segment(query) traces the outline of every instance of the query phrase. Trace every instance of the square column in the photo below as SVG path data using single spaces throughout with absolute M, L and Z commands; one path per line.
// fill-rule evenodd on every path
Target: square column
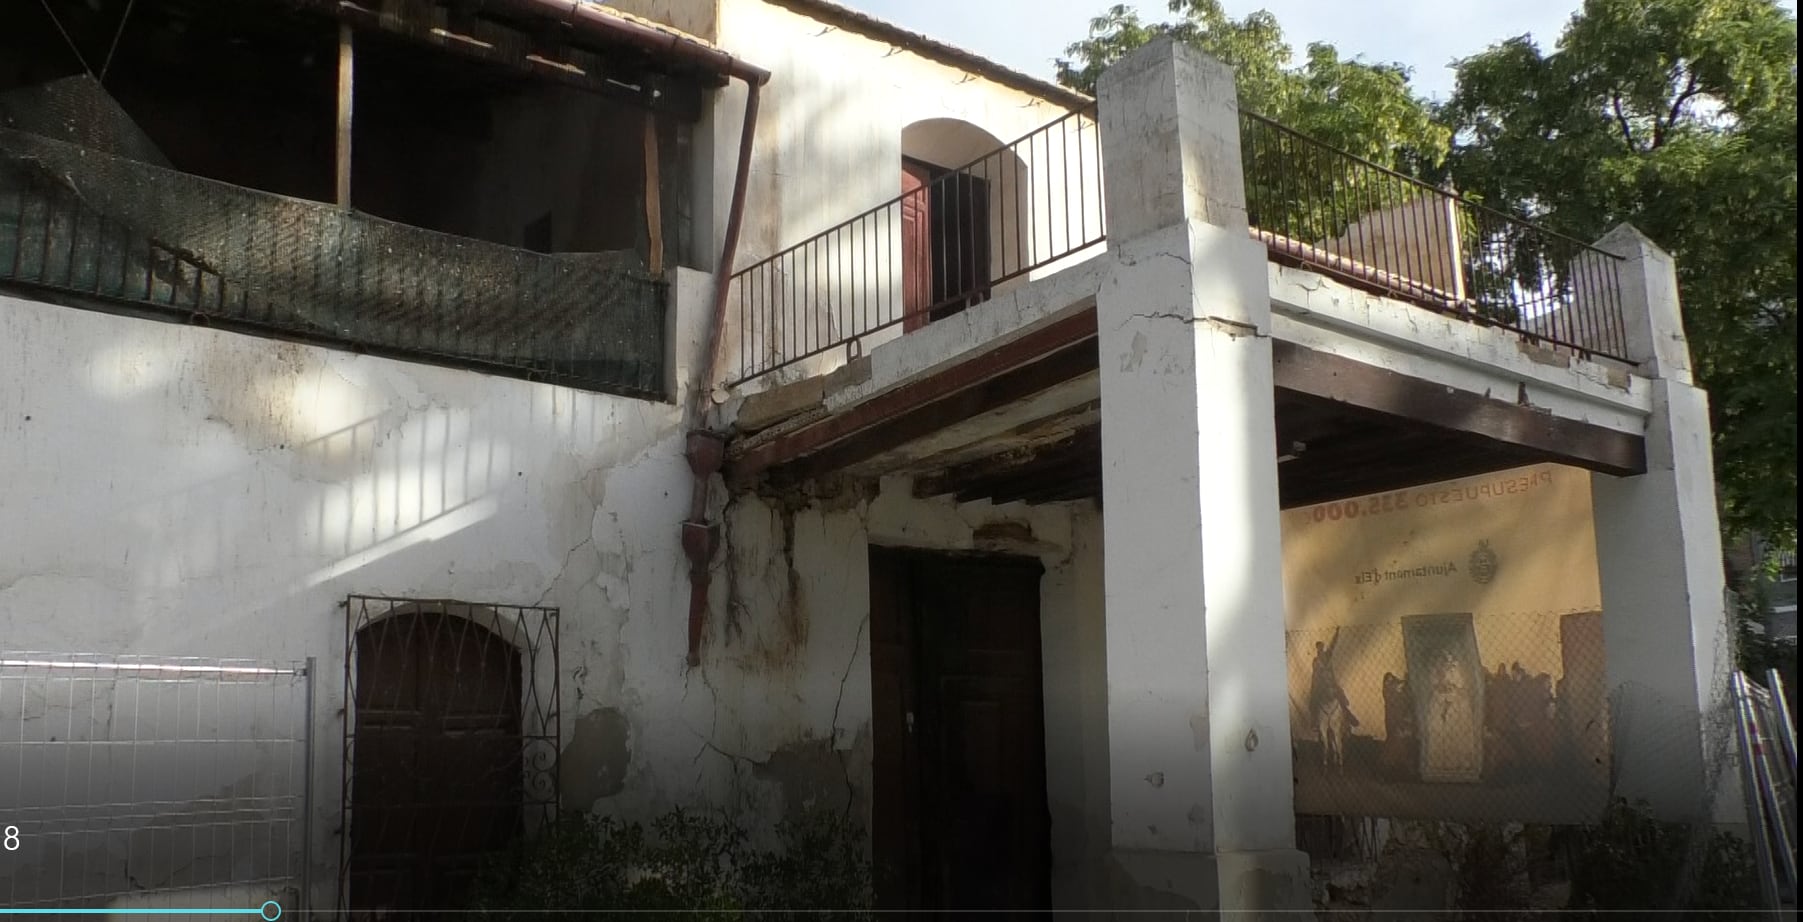
M 1673 259 L 1632 226 L 1621 225 L 1596 245 L 1622 258 L 1619 292 L 1631 355 L 1640 360 L 1639 371 L 1650 379 L 1652 411 L 1646 430 L 1647 474 L 1631 477 L 1593 476 L 1593 500 L 1611 712 L 1615 793 L 1632 801 L 1644 799 L 1661 819 L 1695 821 L 1740 810 L 1728 700 L 1729 679 L 1733 670 L 1733 622 L 1728 610 L 1715 488 L 1707 394 L 1691 383 L 1689 352 L 1681 321 Z
M 1292 920 L 1312 907 L 1306 856 L 1295 849 L 1269 298 L 1265 249 L 1247 235 L 1235 81 L 1231 69 L 1187 46 L 1162 38 L 1136 51 L 1102 75 L 1098 88 L 1112 269 L 1098 296 L 1102 431 L 1111 844 L 1117 908 L 1219 909 L 1252 919 L 1271 909 Z

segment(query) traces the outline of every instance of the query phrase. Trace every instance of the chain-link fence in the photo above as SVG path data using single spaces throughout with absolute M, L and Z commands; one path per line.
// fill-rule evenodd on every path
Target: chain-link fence
M 1677 912 L 1693 918 L 1757 906 L 1760 892 L 1747 842 L 1720 830 L 1744 817 L 1727 662 L 1708 664 L 1722 681 L 1714 700 L 1699 710 L 1695 694 L 1604 642 L 1631 630 L 1673 630 L 1665 623 L 1604 609 L 1589 472 L 1553 465 L 1538 466 L 1285 511 L 1284 555 L 1295 804 L 1300 844 L 1311 856 L 1323 918 L 1490 919 L 1590 912 Z M 1691 642 L 1726 656 L 1732 644 L 1725 612 L 1716 637 L 1663 638 L 1646 646 L 1660 656 Z
M 0 905 L 20 909 L 254 909 L 272 899 L 293 910 L 308 889 L 312 691 L 312 665 L 213 659 L 0 652 L 0 820 L 7 828 L 6 853 L 0 861 Z

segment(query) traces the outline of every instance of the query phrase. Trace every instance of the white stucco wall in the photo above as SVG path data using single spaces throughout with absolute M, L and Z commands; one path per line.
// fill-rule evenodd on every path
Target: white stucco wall
M 0 570 L 0 648 L 20 650 L 319 661 L 314 875 L 323 888 L 337 879 L 345 597 L 353 593 L 561 607 L 565 762 L 577 771 L 623 770 L 597 746 L 591 712 L 615 706 L 643 725 L 657 721 L 656 704 L 682 683 L 686 579 L 675 526 L 686 513 L 690 484 L 677 405 L 636 400 L 0 296 Z M 676 277 L 678 378 L 696 349 L 709 278 L 684 271 Z M 664 775 L 672 789 L 688 778 Z
M 1044 595 L 1050 798 L 1059 861 L 1070 861 L 1105 842 L 1082 819 L 1097 816 L 1099 745 L 1100 518 L 1085 506 L 1009 507 L 916 500 L 905 480 L 871 494 L 814 502 L 785 515 L 774 502 L 743 496 L 724 515 L 733 549 L 719 559 L 702 666 L 684 667 L 688 581 L 675 526 L 686 515 L 690 484 L 678 407 L 0 296 L 0 471 L 0 649 L 319 661 L 315 773 L 315 902 L 330 901 L 337 870 L 342 753 L 344 598 L 351 593 L 560 607 L 564 805 L 635 817 L 677 805 L 730 807 L 752 824 L 811 807 L 848 808 L 868 822 L 871 753 L 867 549 L 870 543 L 1037 554 L 1047 564 Z M 711 279 L 685 271 L 677 277 L 679 376 L 686 380 Z M 978 526 L 1001 521 L 1024 523 L 1034 537 L 991 547 L 976 536 Z
M 919 123 L 953 119 L 994 140 L 989 147 L 1012 142 L 1066 114 L 1064 106 L 915 52 L 758 0 L 640 0 L 618 4 L 621 8 L 690 30 L 774 74 L 762 90 L 737 268 L 741 270 L 900 195 L 903 154 L 958 166 L 973 155 L 967 138 L 956 144 L 935 144 Z M 816 259 L 783 271 L 790 298 L 808 305 L 810 325 L 804 335 L 793 323 L 774 333 L 763 320 L 748 333 L 754 347 L 788 336 L 782 347 L 790 353 L 807 351 L 871 317 L 898 317 L 901 304 L 897 215 L 885 212 L 822 248 Z M 1062 253 L 1070 240 L 1099 234 L 1101 193 L 1092 185 L 1069 210 L 1062 198 L 1064 159 L 1096 164 L 1094 132 L 1043 138 L 1020 156 L 1027 178 L 1019 191 L 1001 164 L 996 164 L 997 194 L 1017 192 L 1037 203 L 1008 208 L 1011 238 L 1021 206 L 1039 238 L 1007 245 L 1009 261 L 1022 252 Z M 717 93 L 696 134 L 695 240 L 718 240 L 727 220 L 746 96 L 745 86 L 735 82 Z M 848 272 L 832 284 L 859 294 L 835 315 L 818 297 L 829 277 L 828 258 L 835 265 L 869 265 L 870 276 L 853 283 Z M 738 368 L 741 326 L 735 300 L 724 335 L 728 372 Z M 841 348 L 785 375 L 786 380 L 831 369 L 845 360 Z M 917 125 L 914 148 L 903 145 L 904 129 Z M 1004 246 L 992 246 L 992 261 L 1003 258 Z M 992 236 L 1001 234 L 1001 218 L 992 218 Z M 865 351 L 892 335 L 864 343 Z
M 702 663 L 674 704 L 676 711 L 645 770 L 701 779 L 702 787 L 742 798 L 741 810 L 772 816 L 811 808 L 849 809 L 858 822 L 869 823 L 872 751 L 868 547 L 873 546 L 1001 553 L 1039 558 L 1046 568 L 1040 589 L 1048 803 L 1052 819 L 1055 906 L 1089 905 L 1100 853 L 1107 847 L 1106 709 L 1103 694 L 1101 516 L 1088 502 L 1031 507 L 915 499 L 907 478 L 887 478 L 877 490 L 820 500 L 798 508 L 750 495 L 737 498 L 725 513 L 730 547 L 715 576 L 715 608 Z M 713 728 L 703 743 L 694 728 Z

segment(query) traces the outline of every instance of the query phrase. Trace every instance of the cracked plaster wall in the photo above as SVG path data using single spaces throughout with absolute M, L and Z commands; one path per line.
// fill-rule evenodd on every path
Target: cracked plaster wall
M 559 606 L 566 806 L 641 818 L 675 806 L 726 806 L 754 827 L 811 808 L 844 811 L 868 825 L 872 759 L 867 548 L 872 544 L 1029 554 L 1043 559 L 1049 793 L 1059 864 L 1106 846 L 1106 750 L 1102 701 L 1100 517 L 1090 506 L 1002 507 L 915 499 L 905 479 L 829 498 L 783 501 L 741 495 L 721 511 L 733 544 L 718 559 L 702 665 L 685 669 L 686 565 L 676 539 L 690 493 L 678 407 L 0 297 L 0 471 L 0 633 L 6 649 L 318 661 L 315 881 L 336 879 L 344 614 L 339 602 L 352 593 Z M 704 302 L 709 279 L 687 271 L 678 276 L 677 304 Z M 687 317 L 678 329 L 682 380 L 700 333 Z M 1080 873 L 1060 869 L 1060 887 L 1083 886 Z
M 324 888 L 337 878 L 345 614 L 340 602 L 351 593 L 559 607 L 564 765 L 572 794 L 592 803 L 620 790 L 633 771 L 632 748 L 660 720 L 658 697 L 681 682 L 687 579 L 676 530 L 690 500 L 680 405 L 625 398 L 0 296 L 0 581 L 0 649 L 291 661 L 317 656 L 314 879 Z M 683 269 L 675 277 L 676 380 L 689 381 L 712 279 Z
M 635 752 L 635 771 L 644 771 L 669 786 L 688 786 L 767 822 L 787 813 L 821 809 L 844 811 L 867 828 L 870 814 L 872 752 L 868 548 L 877 545 L 953 551 L 984 551 L 1038 557 L 1047 569 L 1041 586 L 1048 791 L 1058 905 L 1087 905 L 1091 875 L 1107 846 L 1107 761 L 1102 638 L 1100 513 L 1087 503 L 1033 507 L 916 499 L 906 478 L 823 498 L 736 496 L 724 512 L 731 547 L 717 562 L 703 662 L 675 693 L 679 718 Z

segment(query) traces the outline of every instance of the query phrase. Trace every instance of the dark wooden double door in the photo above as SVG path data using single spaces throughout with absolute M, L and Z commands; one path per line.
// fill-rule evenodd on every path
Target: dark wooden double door
M 423 611 L 392 616 L 362 629 L 357 636 L 348 874 L 349 906 L 353 918 L 436 918 L 435 910 L 458 909 L 466 900 L 481 861 L 507 847 L 521 833 L 523 790 L 521 724 L 522 661 L 515 647 L 481 625 L 462 617 Z
M 1045 758 L 1039 618 L 1040 564 L 1016 558 L 948 556 L 872 548 L 870 559 L 872 663 L 875 747 L 873 828 L 878 906 L 891 910 L 1043 910 L 1049 907 L 1049 819 L 1045 789 Z

